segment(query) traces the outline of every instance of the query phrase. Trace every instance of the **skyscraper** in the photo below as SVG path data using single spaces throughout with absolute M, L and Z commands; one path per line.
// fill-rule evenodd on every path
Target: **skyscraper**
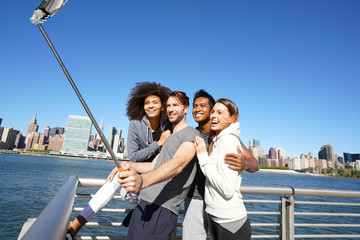
M 69 115 L 66 130 L 65 136 L 62 148 L 62 153 L 75 154 L 83 154 L 88 151 L 88 146 L 91 129 L 92 124 L 90 118 L 88 117 L 81 116 Z
M 49 138 L 50 131 L 50 127 L 48 126 L 46 126 L 44 131 L 44 135 L 46 138 L 47 141 Z
M 254 146 L 260 147 L 260 140 L 258 139 L 253 139 L 252 142 L 252 146 L 253 146 L 256 147 Z
M 31 133 L 36 132 L 38 131 L 39 125 L 37 125 L 36 114 L 36 112 L 34 116 L 31 120 L 28 126 L 27 132 L 25 138 L 26 136 L 25 143 L 26 144 L 27 144 L 29 137 Z
M 335 158 L 335 156 L 334 149 L 332 145 L 328 144 L 329 145 L 323 145 L 321 148 L 321 149 L 318 154 L 319 159 L 326 159 L 328 161 L 332 160 L 333 161 L 337 160 Z
M 14 130 L 11 126 L 11 128 L 5 128 L 3 131 L 3 132 L 0 143 L 0 149 L 10 149 L 10 150 L 14 148 L 15 147 L 14 142 L 15 144 L 16 137 L 19 132 L 18 130 Z
M 272 159 L 277 159 L 278 158 L 276 150 L 274 148 L 270 148 L 269 151 L 269 158 Z
M 282 156 L 284 160 L 286 157 L 285 153 L 285 149 L 284 149 L 280 147 L 275 147 L 275 150 L 277 154 L 277 159 L 281 159 Z
M 112 126 L 109 127 L 108 135 L 107 139 L 112 149 L 115 154 L 120 153 L 121 153 L 123 149 L 123 142 L 121 137 L 122 131 L 120 128 L 116 128 Z

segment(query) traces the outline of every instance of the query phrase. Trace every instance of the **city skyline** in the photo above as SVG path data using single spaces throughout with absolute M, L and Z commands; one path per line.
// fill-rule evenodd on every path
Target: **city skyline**
M 326 159 L 331 158 L 334 160 L 336 159 L 334 154 L 338 153 L 341 157 L 345 157 L 344 154 L 349 152 L 336 152 L 334 146 L 331 144 L 324 144 L 318 147 L 319 150 L 314 152 L 308 151 L 303 151 L 300 153 L 291 155 L 287 154 L 286 148 L 279 146 L 275 145 L 271 145 L 267 148 L 261 145 L 261 139 L 254 138 L 249 140 L 248 149 L 252 146 L 257 146 L 264 149 L 265 151 L 264 155 L 269 155 L 269 158 L 273 158 L 270 156 L 272 149 L 276 150 L 276 152 L 281 151 L 281 155 L 286 155 L 286 158 L 299 157 L 303 154 L 308 155 L 306 154 L 310 153 L 317 158 L 322 159 Z M 36 118 L 37 112 L 34 116 L 30 121 L 26 130 L 27 134 L 32 131 L 42 133 L 37 123 L 38 121 Z M 328 147 L 332 148 L 332 153 L 334 156 L 329 157 L 329 153 L 328 152 L 324 158 L 318 157 L 319 153 L 321 155 L 324 147 Z M 55 128 L 63 128 L 66 132 L 66 126 L 65 128 L 57 126 L 53 126 L 45 125 L 44 130 L 44 134 L 46 132 L 48 127 L 50 127 L 49 131 Z M 120 128 L 116 128 L 109 124 L 109 130 L 117 132 L 121 132 L 124 131 Z M 67 125 L 70 118 L 74 117 L 79 118 L 84 118 L 90 120 L 87 116 L 78 116 L 68 115 Z M 90 123 L 91 127 L 91 134 L 95 133 L 98 134 L 95 128 Z M 100 124 L 100 128 L 103 129 L 102 125 L 104 119 L 102 119 Z M 13 128 L 23 134 L 25 138 L 24 132 L 18 129 Z M 114 140 L 109 140 L 109 132 L 107 137 L 109 142 Z M 357 154 L 360 150 L 355 152 L 351 152 L 353 154 Z M 36 126 L 34 130 L 33 124 Z M 286 154 L 282 152 L 285 150 Z M 4 127 L 1 124 L 0 127 Z M 126 138 L 124 138 L 124 139 L 126 143 Z
M 322 145 L 331 144 L 338 153 L 359 153 L 360 139 L 358 92 L 360 85 L 360 47 L 359 16 L 360 1 L 349 0 L 345 2 L 329 0 L 291 2 L 283 0 L 272 2 L 262 0 L 251 2 L 229 0 L 214 2 L 199 0 L 187 2 L 177 0 L 169 2 L 155 0 L 150 2 L 135 2 L 113 1 L 111 7 L 106 10 L 106 18 L 99 15 L 99 1 L 89 0 L 85 5 L 78 1 L 70 1 L 54 16 L 43 25 L 98 123 L 104 118 L 104 130 L 110 125 L 122 127 L 125 138 L 129 121 L 125 114 L 128 95 L 138 81 L 156 81 L 173 90 L 181 90 L 187 93 L 191 102 L 194 92 L 202 87 L 216 98 L 225 97 L 234 101 L 240 109 L 241 137 L 244 143 L 255 138 L 260 139 L 263 148 L 283 147 L 289 156 L 310 152 L 316 155 Z M 47 124 L 51 127 L 65 127 L 69 114 L 87 116 L 37 27 L 30 23 L 29 19 L 39 2 L 20 0 L 15 16 L 10 10 L 1 15 L 2 22 L 12 21 L 3 25 L 3 36 L 0 40 L 2 51 L 0 62 L 1 96 L 0 113 L 3 127 L 12 127 L 25 132 L 30 119 L 37 113 L 41 132 Z M 11 2 L 4 2 L 3 9 L 13 9 Z M 189 113 L 187 119 L 191 126 L 197 126 Z

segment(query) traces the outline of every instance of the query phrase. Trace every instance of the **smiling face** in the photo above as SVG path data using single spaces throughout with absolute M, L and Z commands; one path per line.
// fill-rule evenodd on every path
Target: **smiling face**
M 204 97 L 200 97 L 196 99 L 195 100 L 193 104 L 193 108 L 192 112 L 194 120 L 198 123 L 205 123 L 209 121 L 210 119 L 210 108 L 209 99 Z
M 186 113 L 188 109 L 188 106 L 185 107 L 184 105 L 180 103 L 176 97 L 172 97 L 172 96 L 168 98 L 167 103 L 167 115 L 169 120 L 172 124 L 176 124 L 180 122 L 181 120 L 185 118 Z
M 153 118 L 160 117 L 161 113 L 163 110 L 164 109 L 162 105 L 160 97 L 156 95 L 150 95 L 146 97 L 144 101 L 144 110 L 147 117 L 148 118 Z
M 211 111 L 210 119 L 211 121 L 211 130 L 215 132 L 217 136 L 223 129 L 224 129 L 234 122 L 234 118 L 230 116 L 229 110 L 228 109 L 224 104 L 217 102 Z

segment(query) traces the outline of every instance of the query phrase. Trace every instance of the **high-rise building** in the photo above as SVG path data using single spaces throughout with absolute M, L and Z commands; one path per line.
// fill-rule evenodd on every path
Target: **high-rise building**
M 0 127 L 0 140 L 1 140 L 4 129 L 4 127 Z
M 26 136 L 25 143 L 26 144 L 27 144 L 29 136 L 32 132 L 37 132 L 39 127 L 39 125 L 37 125 L 36 114 L 36 112 L 34 116 L 31 120 L 28 126 L 27 132 L 25 138 Z
M 252 142 L 252 146 L 255 146 L 260 147 L 260 140 L 258 139 L 253 139 Z
M 108 134 L 107 139 L 112 149 L 115 154 L 122 153 L 123 153 L 123 145 L 124 141 L 122 137 L 121 139 L 122 130 L 120 128 L 116 128 L 112 126 L 110 126 L 108 132 Z
M 16 137 L 19 132 L 18 130 L 14 130 L 11 126 L 11 128 L 5 128 L 3 131 L 3 132 L 0 143 L 0 149 L 8 149 L 10 150 L 14 148 L 15 147 L 15 143 Z
M 355 162 L 356 160 L 360 160 L 360 154 L 356 154 L 346 153 L 344 151 L 344 159 L 345 163 L 347 162 L 352 163 L 350 162 Z
M 51 138 L 49 140 L 49 145 L 48 149 L 52 151 L 60 151 L 62 148 L 64 140 L 64 135 L 62 134 L 57 134 L 55 135 Z
M 46 126 L 44 131 L 44 135 L 46 138 L 47 141 L 49 139 L 50 131 L 50 127 L 48 126 Z
M 285 149 L 284 149 L 280 147 L 275 147 L 275 150 L 277 154 L 277 159 L 281 159 L 281 158 L 285 159 L 286 157 L 285 153 Z
M 55 128 L 50 128 L 49 137 L 51 137 L 57 134 L 63 134 L 64 132 L 64 128 L 60 127 L 53 127 Z
M 270 148 L 269 151 L 269 159 L 277 159 L 278 158 L 276 150 L 274 148 Z
M 17 134 L 16 139 L 14 144 L 15 146 L 15 148 L 24 148 L 25 146 L 25 136 L 23 136 L 21 132 Z
M 345 163 L 344 158 L 339 156 L 338 159 L 338 160 L 341 164 L 345 165 Z
M 89 139 L 91 131 L 92 124 L 90 118 L 88 117 L 81 116 L 69 115 L 66 130 L 65 136 L 61 152 L 69 154 L 84 154 L 84 152 L 87 152 L 88 148 Z
M 319 159 L 326 159 L 328 161 L 333 160 L 331 161 L 335 161 L 335 156 L 334 149 L 332 145 L 328 144 L 329 145 L 323 145 L 321 148 L 321 149 L 318 154 Z
M 254 147 L 249 148 L 250 151 L 255 158 L 259 161 L 260 161 L 260 158 L 265 156 L 265 149 L 257 146 L 252 146 Z M 265 166 L 265 164 L 261 165 L 264 166 Z

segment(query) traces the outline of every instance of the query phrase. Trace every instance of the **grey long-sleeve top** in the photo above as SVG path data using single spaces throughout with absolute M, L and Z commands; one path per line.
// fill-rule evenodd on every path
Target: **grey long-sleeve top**
M 145 116 L 140 120 L 131 120 L 129 124 L 128 130 L 127 143 L 128 156 L 130 161 L 145 161 L 155 156 L 159 151 L 159 146 L 155 140 L 154 142 L 151 130 L 147 121 L 146 116 Z M 160 126 L 162 131 L 164 130 L 164 126 Z

